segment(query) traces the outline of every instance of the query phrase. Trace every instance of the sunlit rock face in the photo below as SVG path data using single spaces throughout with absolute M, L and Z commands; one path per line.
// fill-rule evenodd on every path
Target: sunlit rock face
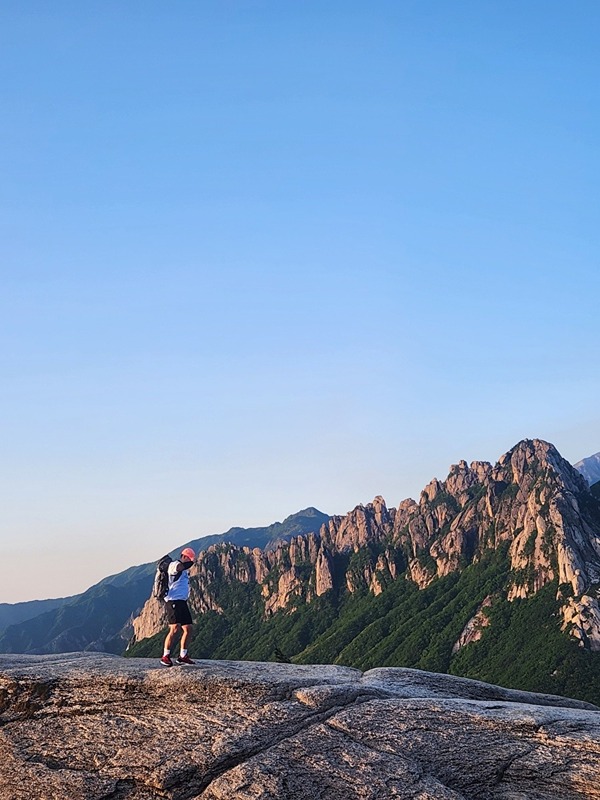
M 340 666 L 303 666 L 249 662 L 201 661 L 194 666 L 164 669 L 155 660 L 125 659 L 104 654 L 77 653 L 58 656 L 0 656 L 0 799 L 5 800 L 204 800 L 364 800 L 376 798 L 400 798 L 426 800 L 557 800 L 600 799 L 600 711 L 593 705 L 558 697 L 511 690 L 476 681 L 410 669 L 384 668 L 364 672 Z
M 492 606 L 493 600 L 492 596 L 488 595 L 481 604 L 472 618 L 467 623 L 453 647 L 452 653 L 456 653 L 463 647 L 477 641 L 482 637 L 484 629 L 489 626 L 490 620 L 485 611 Z
M 270 550 L 242 548 L 226 544 L 214 545 L 201 554 L 190 574 L 191 588 L 190 604 L 196 613 L 221 610 L 213 590 L 222 582 L 258 583 L 266 617 L 280 611 L 292 613 L 298 603 L 308 603 L 333 588 L 336 580 L 350 593 L 365 589 L 377 595 L 402 574 L 423 589 L 437 578 L 451 574 L 480 559 L 486 551 L 506 548 L 512 575 L 506 591 L 509 600 L 530 597 L 555 578 L 560 588 L 563 628 L 589 649 L 600 650 L 600 609 L 597 602 L 600 583 L 600 504 L 590 493 L 585 479 L 546 441 L 525 439 L 493 464 L 480 461 L 453 465 L 445 481 L 434 479 L 424 488 L 418 502 L 408 498 L 389 510 L 381 496 L 343 516 L 332 517 L 319 533 L 297 537 Z M 134 624 L 136 642 L 158 632 L 165 625 L 159 602 L 151 598 Z M 347 556 L 345 571 L 336 578 L 333 563 L 338 556 Z

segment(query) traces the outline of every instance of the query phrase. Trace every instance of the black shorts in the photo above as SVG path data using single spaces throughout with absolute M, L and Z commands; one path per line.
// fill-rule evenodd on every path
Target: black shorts
M 192 617 L 187 602 L 184 600 L 165 601 L 167 619 L 169 624 L 179 624 L 183 625 L 192 624 Z

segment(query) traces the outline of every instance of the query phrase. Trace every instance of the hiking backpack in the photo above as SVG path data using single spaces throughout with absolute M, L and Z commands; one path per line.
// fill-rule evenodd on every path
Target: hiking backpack
M 161 558 L 157 564 L 154 581 L 153 589 L 152 593 L 154 597 L 162 600 L 168 592 L 168 575 L 167 571 L 169 566 L 173 559 L 167 554 Z

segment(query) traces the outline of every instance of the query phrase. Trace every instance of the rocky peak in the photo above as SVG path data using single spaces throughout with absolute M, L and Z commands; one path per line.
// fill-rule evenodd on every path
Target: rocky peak
M 591 497 L 585 480 L 559 453 L 552 444 L 538 439 L 522 441 L 500 458 L 495 467 L 486 462 L 473 462 L 469 468 L 464 460 L 451 467 L 446 481 L 433 480 L 422 492 L 418 508 L 409 501 L 395 515 L 395 537 L 408 553 L 408 576 L 421 587 L 428 585 L 435 577 L 444 576 L 479 558 L 486 549 L 508 544 L 513 577 L 509 590 L 509 599 L 529 597 L 555 578 L 560 585 L 569 587 L 573 597 L 563 608 L 564 626 L 590 648 L 600 650 L 600 609 L 595 585 L 600 584 L 600 515 L 598 503 Z
M 528 477 L 536 476 L 543 472 L 548 477 L 561 482 L 562 486 L 572 492 L 586 491 L 588 487 L 585 480 L 577 470 L 562 457 L 554 445 L 539 439 L 527 440 L 522 441 L 499 459 L 495 473 L 505 479 L 509 478 L 511 483 L 521 484 L 527 481 Z
M 375 521 L 380 530 L 386 529 L 393 521 L 394 509 L 388 509 L 385 501 L 382 496 L 376 496 L 371 504 L 368 504 L 367 508 L 374 514 Z
M 321 529 L 321 536 L 332 551 L 342 553 L 348 551 L 356 552 L 371 542 L 381 541 L 388 536 L 393 522 L 393 514 L 387 509 L 384 499 L 378 495 L 368 506 L 359 505 L 344 517 L 332 517 L 327 525 Z
M 488 462 L 484 461 L 473 461 L 470 466 L 471 471 L 475 474 L 477 478 L 479 483 L 483 483 L 488 480 L 492 469 L 492 465 Z
M 475 471 L 469 466 L 465 460 L 461 460 L 456 465 L 451 465 L 448 476 L 445 482 L 445 486 L 446 490 L 454 494 L 461 492 L 465 492 L 475 484 L 479 483 L 479 479 Z
M 443 484 L 436 478 L 433 478 L 430 482 L 421 492 L 420 501 L 420 505 L 423 506 L 434 501 L 444 490 Z

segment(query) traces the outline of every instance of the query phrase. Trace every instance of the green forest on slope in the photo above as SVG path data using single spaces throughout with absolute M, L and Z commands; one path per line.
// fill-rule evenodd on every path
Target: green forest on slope
M 308 604 L 301 603 L 293 610 L 280 611 L 265 620 L 259 586 L 228 582 L 213 587 L 216 600 L 226 613 L 209 612 L 196 618 L 190 654 L 198 659 L 289 660 L 295 663 L 331 663 L 356 667 L 362 670 L 384 666 L 401 666 L 460 675 L 514 688 L 565 695 L 600 704 L 600 653 L 589 653 L 561 631 L 555 583 L 549 584 L 530 599 L 508 602 L 503 591 L 510 573 L 506 551 L 488 551 L 481 560 L 460 571 L 436 580 L 423 591 L 400 575 L 377 597 L 365 590 L 351 595 L 343 589 L 332 591 Z M 452 648 L 467 623 L 488 595 L 495 597 L 489 613 L 490 623 L 479 640 L 452 654 Z M 131 646 L 126 656 L 157 657 L 161 655 L 165 631 Z M 340 575 L 348 568 L 352 555 L 337 558 L 336 570 Z

